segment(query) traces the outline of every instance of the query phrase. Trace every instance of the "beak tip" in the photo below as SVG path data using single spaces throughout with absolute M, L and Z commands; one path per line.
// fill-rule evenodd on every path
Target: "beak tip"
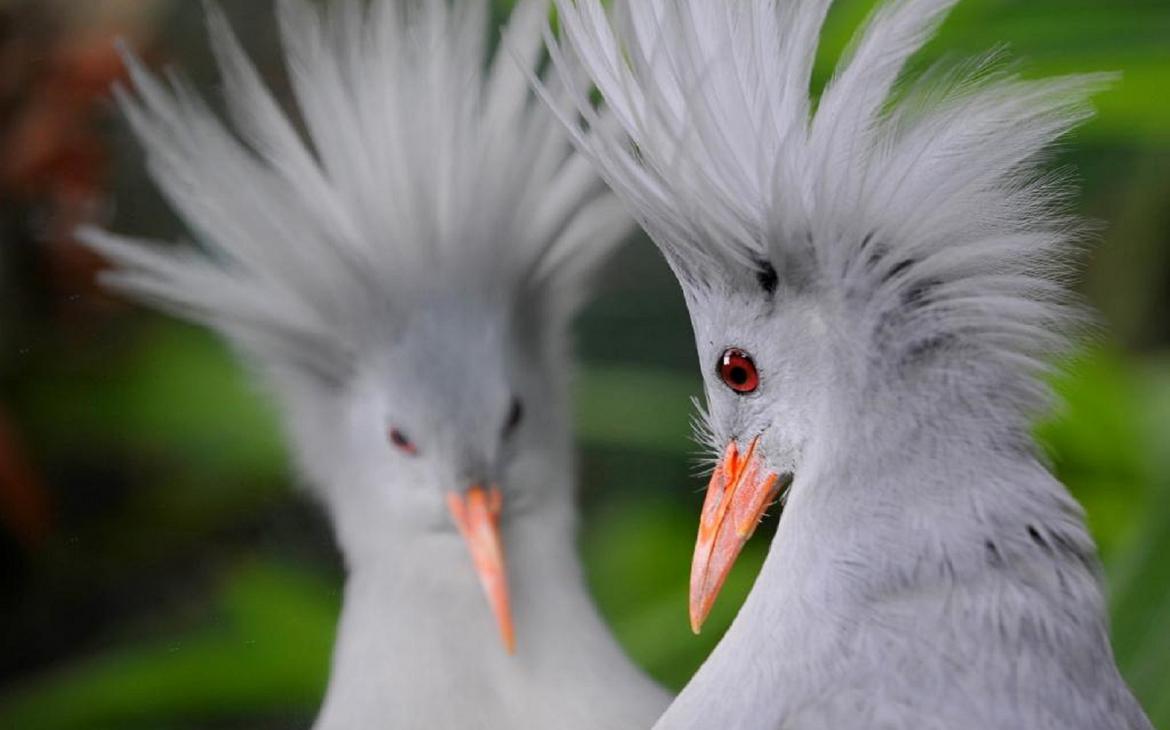
M 475 485 L 464 495 L 455 492 L 448 495 L 448 505 L 453 518 L 470 551 L 474 567 L 496 622 L 505 651 L 509 655 L 515 655 L 515 637 L 509 599 L 503 547 L 498 521 L 501 507 L 500 493 L 494 488 L 487 490 Z
M 692 631 L 695 635 L 699 635 L 707 617 L 707 611 L 704 611 L 702 605 L 692 605 L 690 612 L 690 626 Z
M 695 635 L 699 634 L 733 565 L 767 508 L 777 497 L 778 476 L 768 471 L 757 452 L 758 436 L 741 457 L 734 439 L 729 443 L 712 476 L 702 510 L 691 571 L 689 612 L 691 629 Z

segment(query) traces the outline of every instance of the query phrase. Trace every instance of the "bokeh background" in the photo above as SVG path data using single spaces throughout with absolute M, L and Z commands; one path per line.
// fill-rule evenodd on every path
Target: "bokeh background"
M 270 411 L 215 339 L 200 331 L 105 298 L 91 283 L 101 263 L 75 245 L 69 233 L 79 221 L 110 222 L 122 231 L 177 236 L 177 223 L 143 176 L 141 160 L 108 101 L 108 87 L 121 73 L 111 42 L 122 35 L 155 65 L 175 64 L 212 97 L 217 89 L 197 1 L 179 0 L 0 0 L 0 728 L 20 730 L 306 728 L 323 692 L 342 575 L 327 523 L 291 478 Z M 1084 185 L 1076 206 L 1102 223 L 1100 241 L 1086 254 L 1082 286 L 1105 325 L 1056 382 L 1066 405 L 1038 430 L 1057 471 L 1087 508 L 1108 575 L 1115 645 L 1121 666 L 1157 723 L 1170 728 L 1170 196 L 1170 0 L 965 0 L 919 63 L 1007 44 L 1027 75 L 1118 69 L 1124 79 L 1100 98 L 1100 117 L 1069 140 L 1056 162 L 1076 169 Z M 597 598 L 628 651 L 663 683 L 679 688 L 718 638 L 754 578 L 767 540 L 755 540 L 736 570 L 702 638 L 689 635 L 685 612 L 686 579 L 702 483 L 694 477 L 689 398 L 699 391 L 689 326 L 676 286 L 650 245 L 639 237 L 617 257 L 580 324 L 577 394 L 584 518 L 581 545 Z M 268 0 L 224 0 L 223 4 L 273 87 L 286 89 Z M 817 76 L 819 85 L 871 1 L 839 0 L 830 19 Z

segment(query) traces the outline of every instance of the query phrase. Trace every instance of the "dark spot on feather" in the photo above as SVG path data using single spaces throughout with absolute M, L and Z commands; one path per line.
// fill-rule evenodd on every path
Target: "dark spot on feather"
M 758 262 L 758 268 L 756 274 L 757 281 L 761 287 L 768 296 L 772 296 L 775 292 L 778 285 L 778 275 L 771 263 L 766 260 L 762 260 Z
M 991 566 L 996 568 L 1003 567 L 1004 561 L 998 547 L 991 539 L 985 541 L 985 547 L 987 554 L 987 558 L 988 562 Z
M 1096 574 L 1097 572 L 1097 564 L 1093 556 L 1084 550 L 1074 542 L 1071 538 L 1058 532 L 1051 532 L 1050 536 L 1057 550 L 1065 555 L 1074 559 L 1079 562 L 1090 572 Z
M 902 297 L 903 306 L 908 309 L 912 309 L 921 306 L 926 303 L 931 292 L 942 283 L 937 280 L 929 279 L 917 282 L 907 288 Z
M 517 429 L 523 419 L 524 413 L 523 404 L 519 398 L 513 397 L 504 425 L 503 432 L 505 436 L 509 435 Z
M 950 348 L 957 338 L 953 334 L 943 333 L 917 341 L 907 347 L 901 359 L 900 365 L 905 368 L 917 366 Z
M 888 253 L 888 249 L 883 245 L 877 245 L 872 252 L 870 252 L 866 259 L 866 264 L 865 264 L 867 272 L 872 272 L 879 265 L 881 261 Z
M 1047 552 L 1051 552 L 1051 548 L 1036 527 L 1032 525 L 1028 525 L 1027 530 L 1030 537 L 1035 544 L 1043 549 Z
M 883 277 L 883 283 L 887 283 L 900 275 L 913 266 L 917 262 L 913 259 L 907 259 L 899 262 L 892 267 Z
M 645 166 L 644 156 L 640 145 L 634 142 L 629 142 L 629 152 L 631 157 L 638 166 Z
M 783 246 L 774 251 L 775 261 L 756 261 L 759 268 L 757 275 L 758 281 L 763 289 L 770 294 L 775 289 L 779 282 L 778 272 L 783 272 L 785 287 L 797 293 L 811 291 L 818 281 L 818 262 L 811 231 L 801 231 L 793 235 L 790 246 Z
M 1067 537 L 1058 532 L 1054 532 L 1052 535 L 1053 540 L 1057 548 L 1063 552 L 1073 554 L 1077 553 L 1078 551 L 1074 543 Z

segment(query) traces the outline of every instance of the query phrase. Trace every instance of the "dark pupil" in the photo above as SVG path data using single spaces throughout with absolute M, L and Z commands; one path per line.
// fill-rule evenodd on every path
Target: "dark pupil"
M 730 370 L 729 375 L 730 380 L 736 385 L 744 385 L 748 380 L 748 374 L 745 368 L 741 366 L 735 366 Z

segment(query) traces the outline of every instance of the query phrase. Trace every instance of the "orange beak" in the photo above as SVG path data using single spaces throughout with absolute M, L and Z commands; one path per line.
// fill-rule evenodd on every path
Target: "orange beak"
M 741 550 L 755 530 L 768 506 L 776 499 L 779 491 L 778 474 L 766 472 L 761 458 L 755 454 L 759 437 L 752 442 L 746 454 L 740 457 L 736 441 L 729 443 L 711 478 L 701 515 L 690 580 L 690 619 L 692 630 L 698 634 Z
M 470 551 L 474 566 L 498 626 L 506 650 L 509 654 L 514 653 L 515 644 L 513 624 L 511 615 L 503 548 L 499 530 L 499 521 L 502 505 L 502 497 L 498 488 L 485 489 L 477 484 L 462 494 L 454 492 L 447 493 L 447 504 L 453 518 Z

